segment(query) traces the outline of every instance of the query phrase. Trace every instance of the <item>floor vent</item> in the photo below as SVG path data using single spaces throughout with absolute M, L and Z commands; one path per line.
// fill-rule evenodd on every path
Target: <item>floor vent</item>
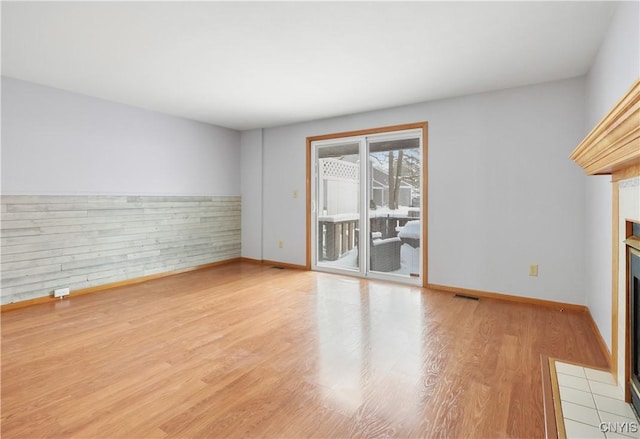
M 278 266 L 271 266 L 272 269 L 277 269 L 282 270 L 286 267 Z
M 455 294 L 454 297 L 459 298 L 467 299 L 472 300 L 479 301 L 479 297 L 470 295 L 462 294 Z

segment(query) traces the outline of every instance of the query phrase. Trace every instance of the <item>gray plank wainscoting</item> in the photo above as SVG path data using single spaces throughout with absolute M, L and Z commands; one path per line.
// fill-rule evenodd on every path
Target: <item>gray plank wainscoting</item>
M 238 196 L 44 196 L 4 195 L 1 199 L 1 303 L 6 304 L 50 295 L 55 288 L 70 287 L 71 291 L 240 257 L 241 235 L 241 202 Z

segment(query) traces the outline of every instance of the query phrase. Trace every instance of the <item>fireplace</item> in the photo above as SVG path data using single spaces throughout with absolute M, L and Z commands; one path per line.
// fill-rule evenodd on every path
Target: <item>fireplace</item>
M 627 245 L 628 265 L 628 292 L 629 352 L 630 361 L 629 388 L 629 392 L 631 396 L 631 402 L 637 414 L 640 414 L 640 223 L 627 222 L 628 238 L 624 241 Z
M 640 327 L 640 294 L 638 290 L 638 253 L 629 249 L 640 251 L 640 161 L 640 131 L 637 124 L 640 119 L 640 78 L 638 78 L 629 89 L 574 150 L 570 157 L 589 175 L 611 175 L 612 189 L 612 250 L 611 358 L 611 370 L 619 386 L 624 389 L 626 402 L 631 402 L 634 398 L 636 412 L 640 412 Z M 625 246 L 620 244 L 625 238 L 634 240 Z M 635 273 L 630 275 L 632 266 L 635 267 Z

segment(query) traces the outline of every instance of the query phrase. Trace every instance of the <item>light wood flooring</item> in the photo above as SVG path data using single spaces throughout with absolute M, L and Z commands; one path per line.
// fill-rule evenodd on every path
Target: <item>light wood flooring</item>
M 2 313 L 1 438 L 70 437 L 100 438 L 355 437 L 544 437 L 544 430 L 540 359 L 541 354 L 600 367 L 607 367 L 586 314 L 483 298 L 478 302 L 420 288 L 319 273 L 236 263 Z

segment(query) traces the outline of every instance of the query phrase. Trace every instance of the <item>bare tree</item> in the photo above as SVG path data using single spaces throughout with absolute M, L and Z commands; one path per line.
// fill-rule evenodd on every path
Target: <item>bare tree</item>
M 394 205 L 396 204 L 395 198 L 395 191 L 393 186 L 395 182 L 393 175 L 394 167 L 394 155 L 393 151 L 389 151 L 388 160 L 388 205 L 390 209 L 394 209 Z
M 419 200 L 421 193 L 421 181 L 422 169 L 420 157 L 420 152 L 418 148 L 410 148 L 408 149 L 399 149 L 397 155 L 394 150 L 374 153 L 372 155 L 378 163 L 378 166 L 373 165 L 387 175 L 384 181 L 388 188 L 387 198 L 382 202 L 391 209 L 398 209 L 400 202 L 400 191 L 402 188 L 402 184 L 408 184 L 411 188 L 411 198 L 408 205 L 413 205 L 414 201 Z
M 399 150 L 398 154 L 397 163 L 397 169 L 395 175 L 393 190 L 394 193 L 393 198 L 394 202 L 393 206 L 390 206 L 391 209 L 398 209 L 399 205 L 399 193 L 400 189 L 402 172 L 403 156 L 403 150 Z
M 395 159 L 394 152 L 389 150 L 388 161 L 388 184 L 389 202 L 388 204 L 390 209 L 395 210 L 399 208 L 399 193 L 400 189 L 403 165 L 403 159 L 404 155 L 403 150 L 399 150 L 397 159 Z

